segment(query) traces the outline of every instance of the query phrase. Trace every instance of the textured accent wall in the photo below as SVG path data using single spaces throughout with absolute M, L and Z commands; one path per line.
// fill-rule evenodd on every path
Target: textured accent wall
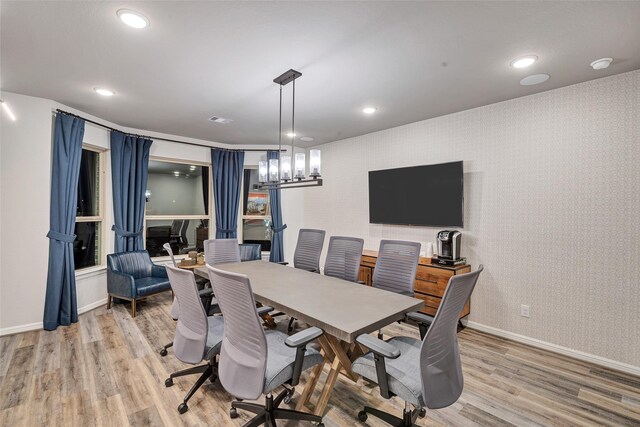
M 381 239 L 395 238 L 424 242 L 435 241 L 436 228 L 375 225 L 368 222 L 368 170 L 373 170 L 463 160 L 465 171 L 465 222 L 462 253 L 474 267 L 483 262 L 485 271 L 473 295 L 471 321 L 640 367 L 640 342 L 638 338 L 640 300 L 640 70 L 630 72 L 336 142 L 322 145 L 324 187 L 304 190 L 304 226 L 327 229 L 328 235 L 351 235 L 365 238 L 365 248 L 376 249 Z M 531 318 L 519 316 L 520 304 L 531 305 Z M 427 185 L 418 197 L 430 198 Z

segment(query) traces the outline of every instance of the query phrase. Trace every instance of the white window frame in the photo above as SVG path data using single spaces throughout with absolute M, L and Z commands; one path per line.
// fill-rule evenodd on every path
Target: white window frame
M 192 220 L 208 219 L 209 223 L 208 238 L 211 239 L 212 231 L 215 227 L 213 219 L 213 193 L 212 170 L 212 166 L 210 162 L 205 162 L 154 156 L 150 156 L 150 160 L 168 163 L 173 163 L 200 166 L 208 168 L 209 178 L 209 196 L 208 215 L 147 215 L 145 203 L 145 211 L 143 229 L 143 237 L 145 248 L 146 250 L 146 241 L 147 221 L 162 220 L 166 221 L 171 220 L 185 219 Z M 168 260 L 171 258 L 168 256 L 160 256 L 151 258 L 154 260 L 161 261 Z M 187 257 L 187 255 L 173 254 L 179 259 Z
M 81 149 L 98 153 L 99 170 L 98 179 L 98 216 L 76 216 L 76 223 L 81 222 L 99 222 L 99 241 L 98 245 L 100 253 L 98 264 L 80 269 L 75 269 L 76 275 L 82 275 L 90 273 L 94 271 L 103 270 L 106 264 L 107 240 L 104 227 L 105 221 L 105 198 L 106 154 L 107 150 L 105 148 L 85 143 L 83 143 Z
M 249 220 L 254 219 L 264 220 L 267 219 L 271 221 L 271 201 L 269 196 L 268 212 L 269 211 L 268 215 L 245 215 L 243 214 L 239 215 L 240 219 L 240 223 L 238 225 L 238 230 L 239 242 L 244 243 L 244 220 L 247 219 Z M 242 180 L 242 184 L 241 188 L 243 192 L 240 194 L 244 194 L 244 170 L 250 169 L 251 170 L 257 170 L 259 165 L 244 165 L 243 170 Z M 240 197 L 240 212 L 244 212 L 244 197 Z M 268 254 L 270 251 L 262 251 L 262 254 Z M 251 191 L 251 189 L 248 190 Z

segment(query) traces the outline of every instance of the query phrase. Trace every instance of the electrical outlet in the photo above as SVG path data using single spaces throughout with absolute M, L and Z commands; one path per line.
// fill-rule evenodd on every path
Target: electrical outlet
M 528 305 L 521 305 L 520 310 L 520 315 L 523 317 L 529 318 L 530 316 L 530 306 Z

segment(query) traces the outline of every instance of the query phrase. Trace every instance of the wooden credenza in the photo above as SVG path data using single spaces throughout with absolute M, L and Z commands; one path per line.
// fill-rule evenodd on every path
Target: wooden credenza
M 416 273 L 414 285 L 414 297 L 424 300 L 425 304 L 421 312 L 431 315 L 435 315 L 448 284 L 450 277 L 457 274 L 467 273 L 471 271 L 471 266 L 467 264 L 458 266 L 446 266 L 431 264 L 431 258 L 420 257 Z M 373 280 L 373 272 L 376 264 L 377 256 L 377 251 L 365 250 L 364 249 L 360 267 L 359 280 L 371 287 Z M 467 301 L 462 312 L 460 314 L 460 318 L 467 316 L 470 312 L 470 301 Z

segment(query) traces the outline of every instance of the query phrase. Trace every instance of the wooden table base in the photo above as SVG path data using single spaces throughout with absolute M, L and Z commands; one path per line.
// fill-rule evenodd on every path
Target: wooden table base
M 355 382 L 360 377 L 351 370 L 351 362 L 362 354 L 360 346 L 343 342 L 330 335 L 326 334 L 318 339 L 321 349 L 321 353 L 324 357 L 323 363 L 316 366 L 312 371 L 305 387 L 300 397 L 296 406 L 296 410 L 301 411 L 307 409 L 314 391 L 317 387 L 319 378 L 323 370 L 325 364 L 329 364 L 330 368 L 329 373 L 323 386 L 318 400 L 313 407 L 313 413 L 320 416 L 324 414 L 327 405 L 332 392 L 335 386 L 339 374 L 343 374 L 348 378 Z

